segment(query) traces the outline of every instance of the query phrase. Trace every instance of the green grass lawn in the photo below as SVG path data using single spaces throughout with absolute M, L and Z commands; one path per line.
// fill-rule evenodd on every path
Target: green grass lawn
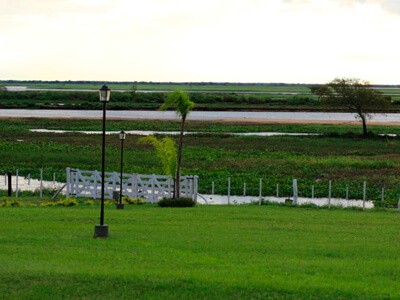
M 201 206 L 193 208 L 165 209 L 150 205 L 138 206 L 127 206 L 125 210 L 116 210 L 114 206 L 106 206 L 105 219 L 110 227 L 110 237 L 106 239 L 96 239 L 92 238 L 99 214 L 99 205 L 62 208 L 58 207 L 0 207 L 0 293 L 4 299 L 59 299 L 64 298 L 103 299 L 132 298 L 177 299 L 222 299 L 226 298 L 259 299 L 272 298 L 311 299 L 359 299 L 400 298 L 399 214 L 386 211 L 371 211 L 367 212 L 343 210 L 311 209 L 273 206 Z

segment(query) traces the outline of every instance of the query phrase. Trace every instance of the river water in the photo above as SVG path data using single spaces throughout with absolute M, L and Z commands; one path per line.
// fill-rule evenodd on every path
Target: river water
M 315 112 L 275 112 L 227 111 L 193 111 L 188 115 L 188 120 L 203 121 L 247 121 L 264 122 L 277 120 L 280 121 L 284 120 L 293 122 L 297 121 L 312 122 L 352 122 L 357 121 L 355 114 L 351 113 Z M 102 119 L 102 110 L 38 110 L 16 109 L 0 109 L 0 117 L 27 118 L 35 117 L 40 118 L 69 118 L 92 119 Z M 161 111 L 123 110 L 109 110 L 107 113 L 107 118 L 112 119 L 137 120 L 149 120 L 153 119 L 168 120 L 178 120 L 179 118 L 174 111 Z M 389 113 L 391 114 L 372 114 L 371 121 L 377 123 L 400 123 L 400 114 Z

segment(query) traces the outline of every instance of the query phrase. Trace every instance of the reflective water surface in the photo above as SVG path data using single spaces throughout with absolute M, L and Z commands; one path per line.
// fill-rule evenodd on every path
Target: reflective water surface
M 357 121 L 355 114 L 351 113 L 315 112 L 268 112 L 232 111 L 192 111 L 187 118 L 190 120 L 197 120 L 216 121 L 221 120 L 230 121 L 244 121 L 248 120 L 257 121 L 279 120 L 302 121 L 328 121 L 350 122 Z M 102 119 L 102 110 L 38 110 L 16 109 L 0 109 L 0 117 L 8 117 L 23 118 L 28 117 L 51 118 L 71 118 L 94 119 Z M 148 120 L 152 119 L 171 120 L 178 120 L 179 118 L 174 111 L 160 111 L 126 110 L 122 111 L 118 110 L 109 110 L 107 113 L 107 118 L 114 119 L 137 120 Z M 400 114 L 395 114 L 373 114 L 370 121 L 382 123 L 400 122 Z

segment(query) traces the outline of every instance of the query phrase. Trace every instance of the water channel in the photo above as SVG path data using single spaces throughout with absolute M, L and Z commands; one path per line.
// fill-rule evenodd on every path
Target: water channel
M 271 122 L 276 121 L 299 122 L 312 122 L 319 123 L 340 122 L 344 123 L 358 121 L 355 114 L 351 113 L 317 112 L 262 112 L 240 111 L 193 111 L 188 115 L 188 120 L 199 121 L 216 121 Z M 102 118 L 102 110 L 39 110 L 17 109 L 0 109 L 0 118 L 12 117 L 13 118 L 59 118 L 98 119 Z M 150 120 L 154 119 L 165 120 L 178 120 L 179 118 L 174 111 L 154 111 L 132 110 L 109 110 L 106 117 L 110 119 L 133 120 Z M 390 113 L 386 114 L 372 114 L 370 122 L 386 124 L 387 123 L 400 123 L 400 114 L 396 113 Z

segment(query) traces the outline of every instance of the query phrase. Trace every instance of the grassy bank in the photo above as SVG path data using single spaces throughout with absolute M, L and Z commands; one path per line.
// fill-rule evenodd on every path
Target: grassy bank
M 110 239 L 98 240 L 91 238 L 99 213 L 99 205 L 85 207 L 59 208 L 22 207 L 0 208 L 1 247 L 0 256 L 0 291 L 6 299 L 32 298 L 36 299 L 57 298 L 113 299 L 120 298 L 215 299 L 232 298 L 247 299 L 251 298 L 342 299 L 399 298 L 398 215 L 394 213 L 304 209 L 268 206 L 202 207 L 187 209 L 163 209 L 152 206 L 130 206 L 122 211 L 106 206 L 106 221 L 110 226 Z
M 213 180 L 216 193 L 227 194 L 227 178 L 231 177 L 232 194 L 242 195 L 244 181 L 247 186 L 247 194 L 259 195 L 259 178 L 263 179 L 263 195 L 275 195 L 278 183 L 281 196 L 290 196 L 292 192 L 292 179 L 298 179 L 300 196 L 311 197 L 313 184 L 316 197 L 326 197 L 328 193 L 328 181 L 332 180 L 332 197 L 345 197 L 346 185 L 349 185 L 350 193 L 349 197 L 353 199 L 363 199 L 363 181 L 366 180 L 368 188 L 367 200 L 380 200 L 382 188 L 385 188 L 385 205 L 396 206 L 399 195 L 400 144 L 397 138 L 375 137 L 363 139 L 356 134 L 360 131 L 360 126 L 312 125 L 252 125 L 188 122 L 188 130 L 208 133 L 186 136 L 183 161 L 183 174 L 195 174 L 200 176 L 200 193 L 210 193 Z M 29 175 L 38 179 L 40 168 L 44 168 L 45 179 L 52 180 L 52 176 L 55 171 L 58 180 L 65 180 L 65 167 L 71 167 L 89 170 L 99 170 L 101 163 L 101 136 L 81 134 L 73 132 L 62 134 L 28 132 L 30 128 L 36 128 L 82 130 L 98 130 L 102 127 L 100 121 L 78 120 L 23 119 L 7 120 L 3 119 L 0 123 L 2 128 L 0 132 L 0 174 L 14 172 L 17 167 L 21 175 Z M 125 173 L 160 174 L 162 169 L 152 147 L 138 143 L 138 136 L 128 135 L 125 145 Z M 140 122 L 127 121 L 108 121 L 107 130 L 178 130 L 179 122 L 144 121 Z M 117 135 L 107 136 L 106 170 L 111 171 L 118 171 L 120 166 L 120 142 Z M 309 132 L 325 134 L 321 136 L 306 136 L 302 137 L 288 136 L 263 137 L 249 136 L 231 136 L 223 134 L 230 131 L 237 132 L 270 131 Z M 371 129 L 378 133 L 400 133 L 399 127 L 375 127 Z

